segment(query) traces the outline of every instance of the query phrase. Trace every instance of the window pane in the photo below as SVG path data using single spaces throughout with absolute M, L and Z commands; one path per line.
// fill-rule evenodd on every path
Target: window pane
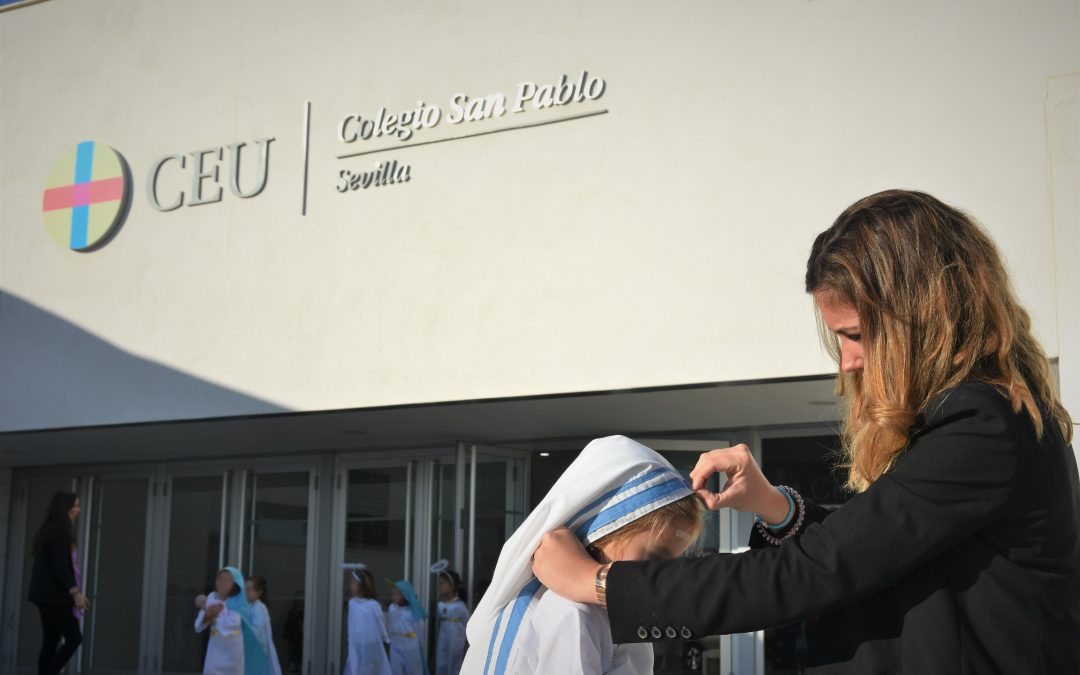
M 168 673 L 202 672 L 209 631 L 194 633 L 194 622 L 197 612 L 193 604 L 195 595 L 212 591 L 214 577 L 221 563 L 223 476 L 173 477 L 172 488 L 167 573 L 165 581 L 166 597 L 163 669 Z
M 306 557 L 308 536 L 309 472 L 261 473 L 248 475 L 245 511 L 247 515 L 244 540 L 247 548 L 245 559 L 246 570 L 253 576 L 263 576 L 267 583 L 267 593 L 263 600 L 269 610 L 274 641 L 283 671 L 302 668 L 303 618 L 305 597 Z
M 93 521 L 88 539 L 86 584 L 91 602 L 91 609 L 84 619 L 83 669 L 92 672 L 136 672 L 138 668 L 146 534 L 148 480 L 144 479 L 105 479 L 96 481 L 91 516 Z

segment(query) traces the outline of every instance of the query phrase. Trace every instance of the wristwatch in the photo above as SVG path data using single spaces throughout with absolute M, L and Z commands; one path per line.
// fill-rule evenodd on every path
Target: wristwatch
M 606 590 L 606 583 L 607 577 L 612 563 L 607 563 L 598 568 L 595 579 L 595 590 L 598 603 L 602 608 L 607 609 Z

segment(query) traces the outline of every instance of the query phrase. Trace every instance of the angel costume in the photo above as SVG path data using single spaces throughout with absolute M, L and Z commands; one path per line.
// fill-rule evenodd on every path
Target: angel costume
M 448 602 L 440 600 L 437 604 L 439 623 L 439 629 L 437 642 L 436 675 L 457 675 L 461 672 L 466 646 L 466 634 L 465 627 L 470 617 L 468 609 L 464 602 L 457 597 Z
M 568 526 L 585 546 L 659 508 L 693 494 L 688 485 L 670 463 L 654 451 L 624 436 L 612 436 L 592 441 L 562 475 L 551 490 L 502 548 L 491 584 L 468 624 L 469 649 L 461 673 L 468 675 L 523 675 L 527 673 L 557 673 L 561 675 L 652 675 L 653 653 L 651 644 L 613 645 L 607 611 L 597 606 L 571 602 L 544 588 L 531 573 L 531 557 L 544 534 L 560 526 Z
M 345 666 L 345 675 L 391 675 L 389 663 L 385 647 L 390 641 L 386 628 L 380 603 L 373 599 L 354 597 L 349 600 L 347 628 L 348 640 L 348 654 Z
M 266 649 L 257 636 L 250 622 L 250 605 L 242 590 L 237 594 L 223 600 L 214 592 L 209 594 L 204 608 L 198 613 L 195 623 L 196 633 L 210 629 L 211 633 L 204 662 L 203 675 L 269 675 L 269 661 Z M 244 577 L 235 567 L 225 567 L 241 590 L 244 588 Z M 225 605 L 212 623 L 205 620 L 206 609 L 216 605 Z

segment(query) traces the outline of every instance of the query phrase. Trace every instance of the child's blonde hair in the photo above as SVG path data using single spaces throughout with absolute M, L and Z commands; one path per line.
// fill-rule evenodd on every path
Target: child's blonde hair
M 590 550 L 600 551 L 622 543 L 642 533 L 648 532 L 653 539 L 658 532 L 667 527 L 685 525 L 691 538 L 691 547 L 698 541 L 703 526 L 704 512 L 704 505 L 696 495 L 689 495 L 659 508 L 598 539 L 589 546 Z

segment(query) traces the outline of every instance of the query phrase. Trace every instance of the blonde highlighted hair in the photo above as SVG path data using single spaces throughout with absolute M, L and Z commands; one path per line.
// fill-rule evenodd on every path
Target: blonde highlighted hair
M 860 492 L 881 476 L 908 444 L 918 414 L 941 392 L 972 379 L 999 387 L 1016 412 L 1025 410 L 1041 438 L 1044 419 L 1058 425 L 1067 443 L 1072 439 L 1072 421 L 1057 395 L 1047 357 L 1032 333 L 1030 316 L 1018 302 L 996 245 L 972 218 L 926 193 L 892 189 L 863 198 L 846 209 L 814 242 L 807 264 L 806 289 L 809 293 L 823 292 L 857 310 L 865 361 L 861 372 L 839 373 L 838 392 L 846 398 L 842 438 L 850 488 Z M 823 342 L 839 363 L 840 339 L 828 330 L 818 315 Z

